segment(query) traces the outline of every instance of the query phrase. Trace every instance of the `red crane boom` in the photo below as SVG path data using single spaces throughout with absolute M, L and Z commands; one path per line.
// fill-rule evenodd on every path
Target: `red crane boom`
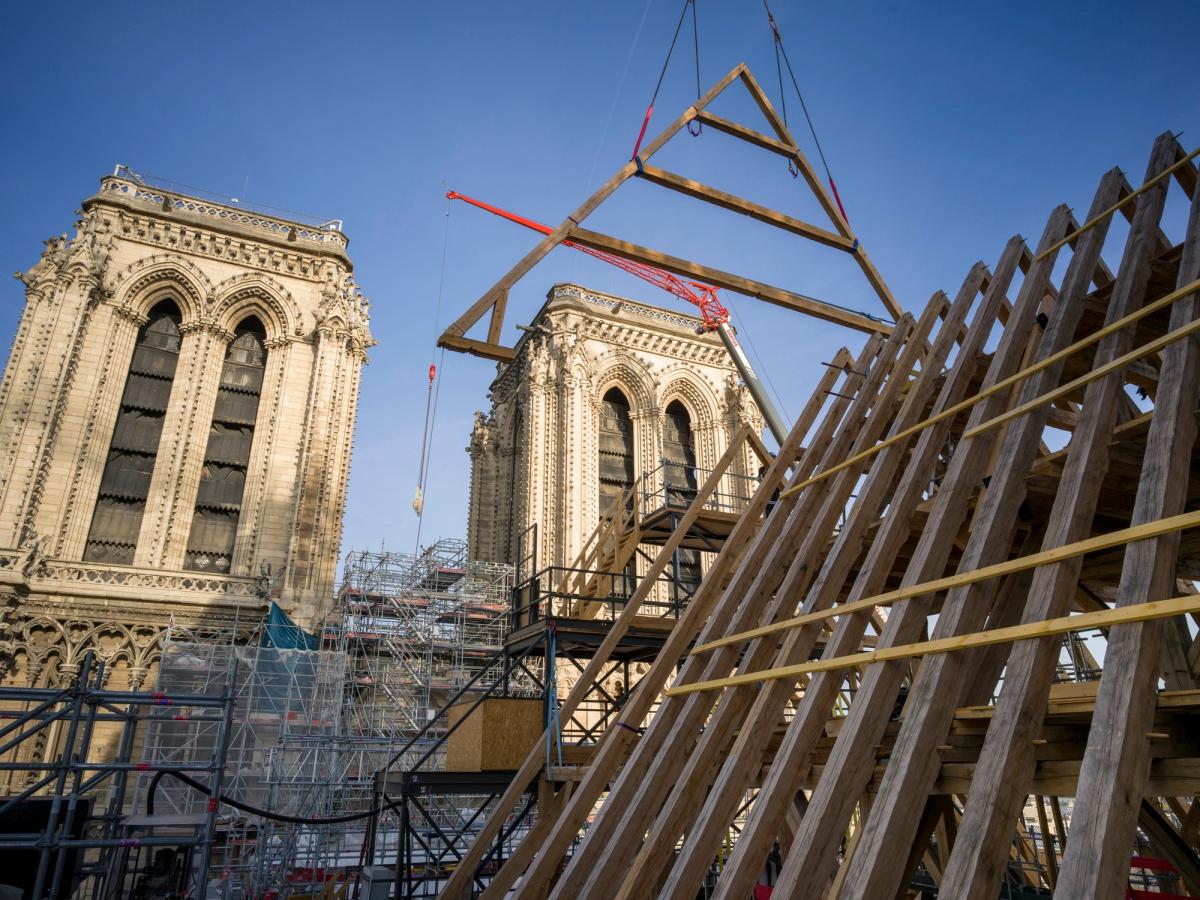
M 686 281 L 669 272 L 650 265 L 632 261 L 608 252 L 587 247 L 565 239 L 562 243 L 602 261 L 618 267 L 662 289 L 695 306 L 699 309 L 704 331 L 714 331 L 729 321 L 729 312 L 719 301 L 716 287 L 693 281 Z M 553 228 L 451 190 L 446 195 L 449 200 L 461 200 L 486 211 L 545 235 L 552 234 Z

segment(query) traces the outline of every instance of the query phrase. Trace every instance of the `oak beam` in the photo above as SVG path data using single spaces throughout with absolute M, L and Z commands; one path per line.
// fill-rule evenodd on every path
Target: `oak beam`
M 725 613 L 718 601 L 722 595 L 717 588 L 732 569 L 736 571 L 733 582 L 756 570 L 762 559 L 751 550 L 739 557 L 740 549 L 750 544 L 771 493 L 783 481 L 799 450 L 802 438 L 818 416 L 826 397 L 822 394 L 811 399 L 765 477 L 750 506 L 740 519 L 699 589 L 665 643 L 659 657 L 644 676 L 622 710 L 622 721 L 638 723 L 656 700 L 663 681 L 673 672 L 673 660 L 663 661 L 680 652 L 689 640 L 704 627 L 706 619 L 720 620 Z M 558 872 L 559 862 L 614 772 L 620 765 L 633 743 L 633 732 L 623 728 L 607 729 L 585 777 L 561 816 L 558 828 L 537 850 L 522 888 L 530 896 L 544 895 L 549 879 Z M 489 887 L 493 896 L 502 896 L 521 874 L 517 866 L 505 866 L 497 874 Z M 778 527 L 786 516 L 790 503 L 777 506 L 762 527 L 768 529 Z M 545 880 L 536 887 L 530 883 L 540 864 L 547 867 Z M 864 350 L 864 357 L 878 352 L 880 339 L 873 339 Z M 802 458 L 793 477 L 807 470 Z M 836 377 L 844 373 L 831 370 L 824 377 Z M 485 843 L 494 838 L 476 838 L 476 844 Z M 464 887 L 469 887 L 469 881 L 463 878 Z M 846 379 L 858 377 L 846 374 Z
M 736 815 L 739 799 L 750 786 L 793 686 L 779 685 L 766 692 L 751 690 L 724 696 L 678 778 L 673 780 L 670 796 L 646 836 L 618 898 L 634 895 L 637 884 L 655 884 L 665 868 L 674 864 L 660 898 L 694 897 L 706 866 L 703 861 L 715 854 L 725 828 Z M 859 479 L 856 471 L 833 487 L 814 516 L 805 543 L 801 545 L 777 593 L 783 601 L 773 613 L 776 617 L 804 596 L 805 581 L 812 581 L 809 593 L 821 584 L 831 603 L 857 560 L 868 528 L 873 524 L 893 491 L 895 478 L 906 457 L 902 447 L 889 458 L 880 458 L 870 470 L 849 514 L 845 514 L 846 503 Z M 851 450 L 874 442 L 885 425 L 897 428 L 919 417 L 941 383 L 936 374 L 954 346 L 959 327 L 972 306 L 987 268 L 979 263 L 969 273 L 929 355 L 922 357 L 922 349 L 945 304 L 934 297 L 896 366 L 896 374 L 913 370 L 920 359 L 922 375 L 915 384 L 893 377 L 870 420 L 858 432 Z M 774 641 L 754 642 L 740 660 L 739 671 L 746 671 L 781 655 L 809 655 L 812 642 L 793 650 L 793 640 L 777 651 Z M 812 580 L 810 560 L 816 559 L 841 515 L 847 516 L 816 580 Z M 685 832 L 687 839 L 682 853 L 674 861 L 668 851 Z M 898 402 L 900 408 L 889 418 L 884 412 Z M 734 767 L 726 763 L 731 757 L 738 762 Z
M 655 583 L 707 501 L 718 488 L 726 470 L 752 432 L 744 424 L 731 438 L 729 445 L 697 493 L 676 530 L 667 541 L 633 595 L 626 604 L 572 688 L 560 710 L 560 717 L 567 720 L 575 713 L 619 643 L 634 622 L 641 604 L 653 589 Z M 541 751 L 547 736 L 545 732 L 531 750 L 501 799 L 452 875 L 441 896 L 445 898 L 466 897 L 471 893 L 476 868 L 503 826 L 507 814 L 544 766 Z M 746 522 L 746 528 L 753 528 L 753 505 L 738 523 Z M 832 384 L 838 373 L 832 369 L 825 377 Z M 797 426 L 806 426 L 806 409 L 802 414 Z M 527 837 L 526 842 L 532 847 L 537 845 Z M 511 871 L 515 866 L 510 858 L 508 867 Z
M 741 837 L 719 880 L 715 897 L 730 900 L 747 895 L 753 883 L 764 836 L 776 829 L 779 803 L 796 790 L 809 770 L 808 756 L 824 733 L 829 709 L 839 691 L 843 678 L 818 675 L 807 684 L 802 701 L 787 729 Z M 927 472 L 921 470 L 921 461 L 938 456 L 952 425 L 951 419 L 943 419 L 941 424 L 923 434 L 917 452 L 894 499 L 895 515 L 885 520 L 884 529 L 875 540 L 851 590 L 850 600 L 875 595 L 883 587 L 912 526 L 912 515 L 926 485 Z M 1032 311 L 1041 301 L 1052 267 L 1044 265 L 1036 268 L 1024 280 L 1017 302 L 1018 312 L 994 354 L 986 383 L 992 383 L 1014 372 L 1021 364 L 1028 335 L 1034 326 Z M 954 491 L 956 475 L 951 470 L 942 490 L 934 497 L 935 510 L 953 499 L 959 507 L 945 515 L 931 516 L 928 522 L 943 524 L 932 544 L 947 555 L 967 506 L 968 491 Z M 826 657 L 857 648 L 867 625 L 866 614 L 841 619 L 826 646 Z M 969 387 L 973 369 L 955 367 L 938 403 L 944 409 L 958 402 Z M 1043 241 L 1055 239 L 1065 231 L 1069 210 L 1061 206 L 1051 214 Z M 807 852 L 808 837 L 798 837 L 788 858 L 792 865 Z M 1004 266 L 997 268 L 995 291 L 988 299 L 993 304 L 1007 286 Z M 968 338 L 967 351 L 974 351 L 978 334 L 973 327 Z M 978 473 L 966 473 L 963 486 L 978 482 Z M 823 879 L 829 865 L 814 869 L 814 879 Z M 982 468 L 986 453 L 969 457 Z M 1000 397 L 982 404 L 990 410 L 1002 401 Z M 851 803 L 860 792 L 851 788 L 846 792 Z M 807 814 L 799 834 L 809 834 Z M 978 316 L 995 316 L 985 305 Z M 982 333 L 989 332 L 985 324 L 979 325 Z
M 738 75 L 780 138 L 790 143 L 795 149 L 793 158 L 807 184 L 830 219 L 841 234 L 849 238 L 855 238 L 853 230 L 843 215 L 840 204 L 835 203 L 806 156 L 798 149 L 798 145 L 782 118 L 774 108 L 761 87 L 747 67 Z M 893 316 L 899 317 L 903 310 L 878 272 L 865 249 L 860 246 L 855 258 L 867 279 L 885 306 Z
M 833 248 L 850 252 L 854 250 L 854 241 L 839 235 L 748 200 L 665 170 L 645 165 L 639 176 L 647 181 L 771 225 Z
M 447 333 L 439 339 L 438 346 L 503 363 L 512 363 L 516 357 L 516 353 L 514 349 L 491 342 L 473 339 Z
M 1035 768 L 1032 740 L 1037 736 L 1035 723 L 1045 709 L 1060 647 L 1059 639 L 1049 638 L 1016 644 L 1009 658 L 1006 681 L 980 756 L 979 775 L 972 787 L 964 813 L 961 842 L 946 872 L 947 891 L 965 897 L 980 897 L 995 889 L 1004 863 L 994 847 L 979 846 L 988 841 L 1005 840 L 1022 805 Z M 1102 482 L 1099 474 L 1109 469 L 1109 443 L 1116 421 L 1118 395 L 1124 390 L 1124 379 L 1116 372 L 1088 385 L 1078 426 L 1074 434 L 1048 525 L 1044 546 L 1058 546 L 1090 533 Z M 1163 182 L 1140 194 L 1107 311 L 1106 322 L 1117 321 L 1139 307 L 1145 299 L 1167 187 Z M 1038 570 L 1026 601 L 1022 622 L 1058 617 L 1068 611 L 1079 580 L 1083 559 L 1075 557 Z M 1129 349 L 1134 336 L 1127 330 L 1108 335 L 1098 348 L 1094 363 L 1099 370 Z M 1147 169 L 1148 180 L 1171 164 L 1176 140 L 1169 132 L 1156 140 Z M 1106 219 L 1085 232 L 1080 246 L 1100 244 L 1106 235 Z M 1084 896 L 1071 891 L 1068 862 L 1064 860 L 1058 888 L 1066 896 Z M 964 630 L 973 630 L 974 621 L 964 608 L 954 623 Z M 1059 300 L 1077 305 L 1082 296 L 1072 287 Z
M 768 136 L 730 120 L 717 115 L 705 109 L 700 109 L 696 116 L 697 120 L 703 124 L 758 147 L 774 153 L 787 159 L 794 159 L 796 148 L 774 138 Z
M 625 241 L 600 233 L 576 227 L 569 229 L 567 236 L 572 242 L 595 249 L 605 251 L 629 260 L 655 266 L 683 277 L 698 279 L 719 288 L 723 288 L 867 333 L 889 334 L 893 327 L 880 320 L 815 299 Z
M 1113 887 L 1102 882 L 1117 875 L 1120 857 L 1126 857 L 1137 822 L 1137 792 L 1149 777 L 1150 751 L 1146 728 L 1137 729 L 1153 715 L 1162 627 L 1153 623 L 1119 626 L 1110 632 L 1093 724 L 1080 775 L 1080 793 L 1072 820 L 1071 841 L 1064 858 L 1059 884 L 1067 891 L 1087 890 L 1095 884 L 1095 897 L 1114 896 Z M 1173 344 L 1164 351 L 1157 395 L 1133 515 L 1136 523 L 1181 509 L 1186 498 L 1179 486 L 1188 480 L 1196 437 L 1195 400 L 1200 384 L 1200 355 L 1195 338 Z M 1118 605 L 1134 604 L 1163 595 L 1174 586 L 1178 540 L 1164 537 L 1129 546 L 1118 590 Z M 1194 195 L 1177 283 L 1184 284 L 1200 277 L 1200 193 Z M 1172 307 L 1172 329 L 1200 318 L 1200 297 L 1194 294 Z
M 969 538 L 957 565 L 958 572 L 976 571 L 1004 559 L 1015 540 L 1025 474 L 1038 451 L 1041 426 L 1038 411 L 1009 428 L 1001 439 L 987 436 L 960 440 L 902 583 L 909 590 L 946 570 L 952 543 L 967 520 L 969 500 L 993 457 L 993 449 L 999 448 L 988 486 L 970 522 Z M 894 709 L 898 692 L 909 667 L 900 661 L 868 666 L 812 798 L 810 813 L 797 839 L 806 852 L 790 854 L 779 880 L 785 892 L 818 876 L 838 849 L 830 838 L 845 822 L 849 812 L 846 796 L 862 791 L 870 777 L 873 750 Z M 1037 350 L 1038 359 L 1048 356 L 1070 343 L 1086 289 L 1101 247 L 1094 234 L 1072 258 L 1063 286 Z M 890 815 L 882 793 L 865 828 L 862 860 L 880 857 L 868 873 L 853 865 L 844 893 L 852 897 L 892 895 L 906 859 L 874 824 Z M 923 592 L 892 607 L 878 646 L 895 646 L 916 640 L 926 626 L 933 597 Z M 932 710 L 942 713 L 941 703 L 949 707 L 951 718 L 961 680 L 933 699 L 922 690 L 909 691 L 904 720 L 928 697 Z M 987 613 L 999 584 L 994 580 L 951 590 L 970 591 L 975 607 Z M 1058 376 L 1058 367 L 1050 366 L 1025 383 L 1023 393 L 1042 393 Z M 1026 340 L 1017 341 L 1032 315 L 1014 315 L 1005 337 L 1012 331 L 1012 356 L 1024 351 Z M 1103 177 L 1097 196 L 1106 202 L 1118 189 L 1122 175 L 1115 170 Z M 1024 289 L 1030 286 L 1039 302 L 1045 291 L 1028 277 L 1021 287 L 1026 311 L 1036 302 Z M 928 792 L 906 785 L 903 809 L 907 821 L 911 799 L 918 796 L 921 807 Z M 967 430 L 995 407 L 985 403 L 973 408 Z M 916 680 L 923 681 L 934 660 L 924 660 Z M 871 893 L 862 878 L 869 875 L 882 888 Z M 906 763 L 910 753 L 901 747 L 892 758 Z M 960 831 L 956 854 L 970 838 Z M 1051 264 L 1054 253 L 1037 261 Z M 922 811 L 917 807 L 910 829 Z
M 666 698 L 612 785 L 608 797 L 555 888 L 555 896 L 574 899 L 583 888 L 583 881 L 606 869 L 599 865 L 626 810 L 638 807 L 637 798 L 648 786 L 647 772 L 665 759 L 670 766 L 681 765 L 686 752 L 696 739 L 698 723 L 711 712 L 711 703 L 704 700 Z M 700 633 L 701 637 L 756 620 L 768 613 L 774 593 L 794 558 L 794 552 L 807 531 L 806 526 L 821 497 L 777 504 L 722 594 L 720 602 Z M 843 452 L 875 403 L 885 375 L 889 374 L 912 328 L 912 318 L 905 315 L 885 342 L 876 338 L 871 353 L 875 361 L 866 374 L 847 372 L 848 382 L 858 387 L 853 396 L 840 391 L 829 405 L 829 411 L 794 470 L 792 481 L 806 476 L 823 458 Z M 641 681 L 659 691 L 676 668 L 683 645 L 661 652 L 654 665 L 665 667 L 655 678 Z M 681 674 L 698 674 L 714 667 L 732 667 L 737 657 L 731 652 L 707 661 L 686 659 Z M 617 771 L 616 764 L 598 773 L 592 802 Z M 557 860 L 548 855 L 541 878 L 553 877 Z M 580 826 L 591 808 L 583 805 L 577 813 Z M 685 642 L 695 639 L 695 633 L 681 636 Z M 560 858 L 564 846 L 553 853 Z

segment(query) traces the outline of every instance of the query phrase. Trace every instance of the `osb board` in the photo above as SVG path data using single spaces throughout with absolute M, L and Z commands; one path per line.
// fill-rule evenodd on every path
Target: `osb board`
M 447 770 L 460 772 L 505 771 L 519 769 L 530 749 L 544 731 L 542 701 L 535 699 L 491 698 L 486 700 L 467 717 L 471 702 L 463 703 L 451 708 L 448 715 L 451 728 L 462 719 L 462 724 L 447 739 Z

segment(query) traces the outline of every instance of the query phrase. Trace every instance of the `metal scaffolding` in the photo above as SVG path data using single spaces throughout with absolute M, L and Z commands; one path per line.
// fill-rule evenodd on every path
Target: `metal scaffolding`
M 0 687 L 0 706 L 7 721 L 0 729 L 0 769 L 25 774 L 24 789 L 0 800 L 0 849 L 7 866 L 0 880 L 24 890 L 25 897 L 44 897 L 209 896 L 209 867 L 200 862 L 210 857 L 216 839 L 218 807 L 204 797 L 184 816 L 162 808 L 129 816 L 129 775 L 147 780 L 169 768 L 203 778 L 215 793 L 222 792 L 226 772 L 236 670 L 232 668 L 196 689 L 185 685 L 172 692 L 121 691 L 105 689 L 106 665 L 88 652 L 71 684 L 50 688 Z M 147 720 L 167 720 L 189 724 L 207 736 L 205 752 L 170 762 L 149 760 L 140 748 Z M 120 733 L 114 745 L 104 740 L 100 729 L 114 724 Z M 56 759 L 43 762 L 41 746 L 60 747 Z
M 398 748 L 425 728 L 423 739 L 408 750 L 413 762 L 442 737 L 444 724 L 425 729 L 454 694 L 488 666 L 501 649 L 510 620 L 509 605 L 514 573 L 511 566 L 467 560 L 465 541 L 444 539 L 416 554 L 357 551 L 347 555 L 344 581 L 333 623 L 325 628 L 325 641 L 344 653 L 347 664 L 347 734 L 391 742 Z
M 473 697 L 493 687 L 504 667 L 496 665 L 509 620 L 511 567 L 466 561 L 464 542 L 443 540 L 418 554 L 354 552 L 348 558 L 344 585 L 311 650 L 268 647 L 262 630 L 250 636 L 229 632 L 201 637 L 171 628 L 165 643 L 157 690 L 205 693 L 237 671 L 223 792 L 233 800 L 295 820 L 322 820 L 361 815 L 345 822 L 283 821 L 222 806 L 209 872 L 210 896 L 242 898 L 286 889 L 292 896 L 318 892 L 330 882 L 359 881 L 370 850 L 394 858 L 402 829 L 399 813 L 388 808 L 371 817 L 379 772 L 406 772 L 419 762 L 424 772 L 444 769 L 446 706 L 453 700 Z M 217 736 L 209 724 L 165 715 L 152 719 L 144 755 L 158 767 L 186 767 L 210 756 Z M 206 796 L 181 783 L 163 781 L 156 790 L 160 810 L 184 817 L 206 807 Z M 434 801 L 428 806 L 440 828 L 464 828 L 459 808 Z M 141 804 L 150 779 L 138 783 Z

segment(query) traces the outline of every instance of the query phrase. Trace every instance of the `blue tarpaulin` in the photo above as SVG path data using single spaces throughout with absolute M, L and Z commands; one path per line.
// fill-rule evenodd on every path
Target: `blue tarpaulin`
M 305 631 L 295 624 L 276 602 L 271 602 L 262 641 L 263 646 L 281 649 L 291 649 L 314 650 L 318 644 L 316 636 Z

